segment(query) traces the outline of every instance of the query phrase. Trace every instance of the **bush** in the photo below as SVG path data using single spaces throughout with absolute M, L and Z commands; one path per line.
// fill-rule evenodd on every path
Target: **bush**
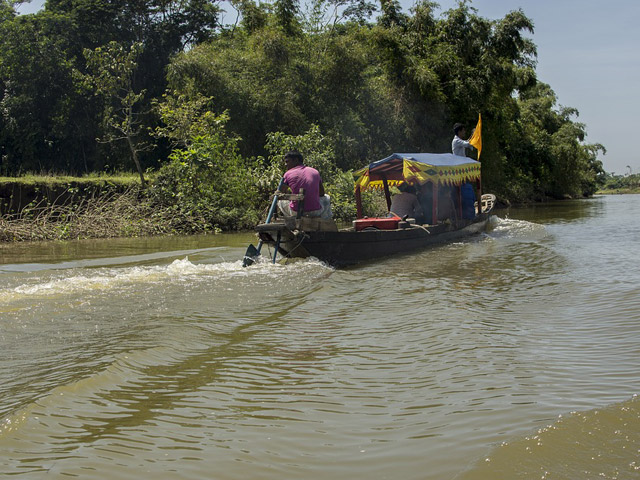
M 202 232 L 253 227 L 257 222 L 259 217 L 256 206 L 257 190 L 251 164 L 242 158 L 237 151 L 237 139 L 226 134 L 225 127 L 227 117 L 224 113 L 212 123 L 211 131 L 205 135 L 199 133 L 189 138 L 186 147 L 174 149 L 169 158 L 169 162 L 161 167 L 150 190 L 151 199 L 161 207 L 171 209 L 174 215 L 183 219 L 183 230 L 194 232 Z
M 254 165 L 239 154 L 237 146 L 239 139 L 226 133 L 226 125 L 230 116 L 225 112 L 217 116 L 211 110 L 211 99 L 197 95 L 191 98 L 166 95 L 165 102 L 156 106 L 166 126 L 156 129 L 157 136 L 167 137 L 176 146 L 169 157 L 169 161 L 160 168 L 149 192 L 151 200 L 160 208 L 170 211 L 184 232 L 204 232 L 253 227 L 259 220 L 258 207 L 260 203 Z
M 281 132 L 275 132 L 267 134 L 267 141 L 265 148 L 269 152 L 268 165 L 279 170 L 284 174 L 284 165 L 283 160 L 284 154 L 290 151 L 298 151 L 303 154 L 305 164 L 314 168 L 319 172 L 324 184 L 332 183 L 334 175 L 339 174 L 336 167 L 335 154 L 327 138 L 322 133 L 317 125 L 312 125 L 308 131 L 301 135 L 288 135 Z
M 333 176 L 333 183 L 325 185 L 325 190 L 331 199 L 331 205 L 334 219 L 339 220 L 348 221 L 354 219 L 356 215 L 356 206 L 354 194 L 354 180 L 351 172 L 339 172 Z

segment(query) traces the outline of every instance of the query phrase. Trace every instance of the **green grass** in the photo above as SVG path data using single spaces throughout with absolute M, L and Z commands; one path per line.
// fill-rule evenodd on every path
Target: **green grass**
M 133 186 L 140 183 L 138 174 L 134 173 L 122 173 L 112 174 L 96 173 L 83 176 L 53 175 L 46 175 L 30 174 L 14 177 L 0 177 L 0 184 L 12 183 L 27 186 L 43 185 L 52 187 L 59 186 L 65 186 L 72 183 L 90 185 L 116 184 L 126 186 Z

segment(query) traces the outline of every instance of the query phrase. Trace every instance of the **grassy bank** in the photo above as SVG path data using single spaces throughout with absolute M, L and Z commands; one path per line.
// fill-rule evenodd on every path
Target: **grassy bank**
M 36 175 L 30 174 L 17 177 L 0 177 L 0 212 L 3 216 L 20 214 L 23 210 L 36 204 L 61 205 L 80 202 L 86 198 L 101 196 L 115 192 L 122 192 L 139 186 L 138 177 L 132 174 L 121 174 L 111 175 L 97 174 L 80 177 L 75 177 L 63 175 Z
M 140 187 L 139 178 L 133 174 L 93 175 L 85 177 L 28 175 L 20 177 L 0 177 L 0 200 L 3 211 L 0 221 L 0 242 L 56 240 L 64 240 L 86 238 L 107 238 L 175 234 L 180 233 L 203 233 L 217 229 L 208 225 L 207 219 L 174 214 L 171 208 L 161 208 L 146 191 Z

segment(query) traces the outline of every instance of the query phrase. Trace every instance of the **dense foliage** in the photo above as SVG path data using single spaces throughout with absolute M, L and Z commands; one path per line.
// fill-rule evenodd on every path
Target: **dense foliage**
M 339 218 L 354 215 L 350 171 L 397 151 L 449 152 L 454 121 L 473 126 L 480 112 L 483 118 L 483 188 L 510 202 L 554 197 L 591 195 L 602 181 L 601 145 L 585 144 L 585 126 L 576 121 L 577 110 L 559 106 L 552 88 L 536 80 L 536 48 L 530 37 L 534 26 L 521 9 L 495 21 L 481 17 L 468 0 L 461 0 L 456 8 L 438 15 L 437 3 L 421 0 L 406 14 L 395 0 L 381 0 L 377 5 L 363 0 L 312 0 L 305 5 L 296 0 L 277 0 L 269 4 L 245 0 L 232 0 L 235 24 L 223 24 L 218 0 L 108 0 L 49 0 L 38 14 L 17 15 L 11 0 L 0 0 L 0 173 L 14 175 L 29 171 L 77 173 L 137 168 L 141 178 L 147 168 L 159 171 L 151 195 L 161 204 L 175 209 L 177 214 L 197 218 L 196 224 L 230 228 L 247 226 L 259 218 L 282 170 L 281 155 L 287 148 L 298 147 L 322 173 Z

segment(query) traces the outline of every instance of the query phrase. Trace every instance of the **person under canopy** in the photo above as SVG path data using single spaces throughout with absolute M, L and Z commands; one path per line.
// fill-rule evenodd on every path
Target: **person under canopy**
M 402 218 L 406 218 L 423 219 L 423 212 L 422 207 L 416 195 L 416 191 L 414 187 L 405 182 L 398 187 L 401 192 L 393 196 L 391 205 L 390 212 Z

